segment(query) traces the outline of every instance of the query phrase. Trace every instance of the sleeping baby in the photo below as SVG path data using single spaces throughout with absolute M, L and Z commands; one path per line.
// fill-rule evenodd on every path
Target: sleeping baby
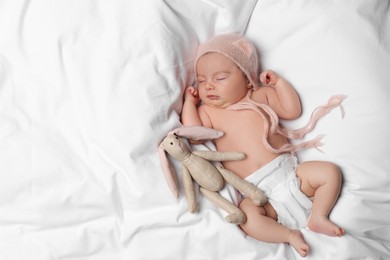
M 345 96 L 333 96 L 326 105 L 316 110 L 307 126 L 295 131 L 283 128 L 279 125 L 279 119 L 291 120 L 301 116 L 301 106 L 299 96 L 291 84 L 272 70 L 263 71 L 258 78 L 259 63 L 254 45 L 247 39 L 237 34 L 224 34 L 212 38 L 199 46 L 195 62 L 195 70 L 198 87 L 187 87 L 185 97 L 181 119 L 184 126 L 200 125 L 223 131 L 225 135 L 215 141 L 217 151 L 243 151 L 247 157 L 241 161 L 229 161 L 223 163 L 224 167 L 259 187 L 268 196 L 268 202 L 261 207 L 254 205 L 250 199 L 242 196 L 239 207 L 246 215 L 247 221 L 240 226 L 245 233 L 254 238 L 266 242 L 287 242 L 302 256 L 306 256 L 310 249 L 299 229 L 307 227 L 313 231 L 332 236 L 344 236 L 344 230 L 329 219 L 329 215 L 340 193 L 342 176 L 339 167 L 332 163 L 323 161 L 309 161 L 298 164 L 294 152 L 303 148 L 315 147 L 319 145 L 319 138 L 298 144 L 291 144 L 288 139 L 301 138 L 312 129 L 316 120 L 334 108 L 339 106 Z

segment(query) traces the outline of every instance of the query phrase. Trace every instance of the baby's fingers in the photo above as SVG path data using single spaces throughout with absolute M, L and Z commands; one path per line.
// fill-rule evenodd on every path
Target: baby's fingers
M 270 73 L 267 71 L 265 71 L 260 74 L 260 79 L 262 83 L 267 84 L 269 83 L 270 79 Z
M 195 89 L 194 87 L 190 86 L 185 89 L 186 94 L 191 94 L 192 96 Z
M 189 87 L 187 87 L 185 91 L 185 95 L 187 98 L 191 97 L 198 98 L 198 90 L 195 88 L 191 86 Z
M 272 71 L 268 70 L 269 71 L 265 71 L 260 74 L 260 78 L 261 82 L 268 85 L 272 85 L 276 83 L 277 79 L 277 75 Z

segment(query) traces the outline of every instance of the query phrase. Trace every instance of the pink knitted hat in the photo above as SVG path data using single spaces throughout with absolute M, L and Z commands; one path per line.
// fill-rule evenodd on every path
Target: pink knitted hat
M 195 61 L 195 69 L 198 61 L 202 56 L 208 53 L 219 53 L 225 56 L 234 62 L 244 73 L 247 77 L 251 84 L 255 89 L 259 86 L 258 82 L 259 68 L 259 64 L 257 55 L 256 50 L 253 44 L 247 40 L 244 36 L 238 34 L 232 33 L 224 34 L 212 37 L 207 41 L 201 44 L 198 48 Z

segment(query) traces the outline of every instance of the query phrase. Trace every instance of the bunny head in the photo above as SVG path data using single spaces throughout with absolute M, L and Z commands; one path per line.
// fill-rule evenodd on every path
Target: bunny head
M 175 133 L 171 133 L 167 135 L 167 137 L 163 140 L 162 145 L 163 149 L 175 159 L 181 161 L 182 161 L 186 158 L 191 154 L 191 152 L 188 146 L 184 143 L 182 138 L 180 137 Z

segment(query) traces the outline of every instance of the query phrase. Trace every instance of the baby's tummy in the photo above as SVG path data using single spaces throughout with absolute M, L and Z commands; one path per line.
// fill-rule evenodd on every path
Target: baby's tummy
M 227 139 L 226 142 L 217 142 L 217 150 L 226 152 L 230 151 L 237 152 L 241 152 L 245 153 L 245 159 L 238 161 L 228 161 L 223 163 L 224 167 L 232 171 L 238 175 L 242 178 L 244 178 L 248 176 L 274 159 L 279 155 L 268 150 L 261 140 L 257 139 L 249 143 L 242 142 L 240 143 L 239 141 L 230 143 Z M 236 145 L 231 145 L 234 143 Z

